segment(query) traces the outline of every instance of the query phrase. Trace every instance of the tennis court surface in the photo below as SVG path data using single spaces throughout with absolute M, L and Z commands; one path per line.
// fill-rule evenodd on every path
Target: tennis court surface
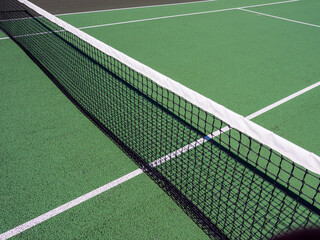
M 0 68 L 1 84 L 0 239 L 223 239 L 270 239 L 300 230 L 314 231 L 320 228 L 320 146 L 319 142 L 320 96 L 320 2 L 316 0 L 214 0 L 189 2 L 173 1 L 55 1 L 0 0 Z

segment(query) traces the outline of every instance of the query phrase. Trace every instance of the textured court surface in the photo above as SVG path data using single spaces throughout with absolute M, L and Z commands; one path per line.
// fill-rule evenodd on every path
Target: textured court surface
M 217 12 L 128 23 L 83 29 L 84 31 L 221 104 L 245 116 L 319 81 L 320 77 L 319 67 L 320 57 L 319 41 L 320 37 L 319 27 L 274 18 L 240 10 L 225 10 L 235 8 L 280 1 L 252 1 L 218 1 L 193 4 L 59 16 L 64 20 L 78 27 L 84 27 L 208 11 L 222 10 Z M 0 40 L 1 62 L 0 69 L 2 86 L 1 91 L 1 127 L 0 210 L 0 233 L 8 230 L 103 185 L 136 169 L 136 165 L 71 104 L 64 96 L 17 46 L 9 40 Z M 198 239 L 207 237 L 147 176 L 141 175 L 108 191 L 17 236 L 24 238 L 134 238 L 157 239 L 174 238 Z M 320 155 L 318 122 L 320 117 L 319 102 L 320 89 L 318 87 L 254 119 L 254 121 L 310 151 Z M 311 24 L 319 25 L 319 2 L 314 0 L 302 0 L 295 2 L 249 8 L 253 11 Z

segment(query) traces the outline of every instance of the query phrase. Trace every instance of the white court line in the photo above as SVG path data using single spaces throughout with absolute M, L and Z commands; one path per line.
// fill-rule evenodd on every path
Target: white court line
M 234 10 L 238 10 L 242 8 L 262 7 L 263 6 L 275 5 L 279 4 L 295 2 L 299 1 L 301 0 L 290 0 L 286 1 L 283 1 L 279 2 L 269 3 L 254 5 L 239 7 L 224 9 L 201 12 L 198 12 L 185 14 L 173 15 L 160 17 L 143 19 L 138 20 L 134 20 L 121 22 L 112 23 L 97 25 L 82 27 L 77 28 L 81 30 L 84 29 L 88 29 L 116 25 L 132 23 L 141 22 L 147 21 L 164 19 L 180 17 L 196 15 L 212 13 L 219 12 L 229 11 Z M 10 39 L 8 38 L 10 37 L 3 37 L 5 38 L 0 38 L 0 40 Z M 43 33 L 39 33 L 39 35 L 41 34 Z M 32 35 L 36 35 L 38 34 L 34 34 Z M 20 37 L 24 35 L 19 36 Z
M 105 12 L 113 11 L 128 10 L 134 9 L 149 8 L 156 7 L 171 6 L 180 5 L 195 4 L 200 3 L 213 2 L 217 0 L 202 0 L 204 1 L 199 1 L 187 2 L 179 3 L 165 4 L 153 5 L 134 7 L 120 8 L 114 9 L 98 10 L 90 11 L 78 12 L 70 13 L 56 14 L 55 16 L 73 15 L 80 14 L 94 13 Z
M 284 103 L 289 101 L 298 96 L 308 91 L 309 91 L 314 88 L 320 86 L 320 81 L 316 83 L 297 92 L 272 104 L 254 113 L 253 113 L 246 117 L 249 119 L 250 119 L 254 118 L 276 107 Z
M 49 219 L 59 214 L 92 198 L 118 185 L 122 183 L 127 181 L 132 178 L 139 175 L 143 172 L 141 169 L 138 169 L 134 171 L 109 183 L 94 190 L 73 200 L 62 205 L 44 214 L 37 217 L 2 234 L 0 234 L 0 240 L 2 240 L 10 238 L 16 235 Z
M 121 8 L 113 9 L 99 10 L 91 11 L 77 12 L 69 13 L 57 14 L 54 16 L 65 16 L 81 14 L 94 13 L 106 12 L 113 11 L 126 10 L 146 8 L 159 7 L 167 6 L 180 5 L 192 4 L 199 3 L 211 2 L 215 2 L 217 0 L 204 0 L 202 1 L 188 2 L 178 3 L 168 4 L 152 5 L 136 7 Z M 33 17 L 29 17 L 25 18 L 13 19 L 14 20 L 19 20 L 30 19 Z M 0 22 L 10 21 L 6 19 L 4 20 L 0 20 Z
M 51 218 L 76 206 L 100 194 L 105 192 L 110 189 L 119 185 L 143 173 L 142 169 L 138 169 L 128 174 L 117 179 L 90 192 L 81 196 L 58 207 L 39 216 L 4 233 L 0 234 L 0 240 L 8 239 L 33 227 Z M 295 93 L 252 114 L 251 114 L 245 118 L 251 119 L 260 115 L 304 93 L 311 90 L 320 85 L 320 81 Z M 175 157 L 204 143 L 209 140 L 202 138 L 181 148 L 161 158 L 156 160 L 150 164 L 151 168 L 157 166 Z M 210 138 L 213 138 L 229 130 L 229 127 L 225 127 L 209 135 Z
M 160 17 L 150 18 L 134 20 L 121 22 L 112 23 L 96 25 L 83 27 L 79 27 L 78 29 L 84 29 L 102 27 L 116 25 L 132 23 L 143 22 L 148 21 L 165 19 L 181 17 L 198 15 L 205 14 L 220 12 L 230 11 L 234 10 L 238 10 L 242 8 L 247 8 L 260 7 L 265 6 L 282 4 L 287 3 L 296 2 L 300 0 L 287 0 L 289 1 L 285 1 L 270 3 L 261 4 L 238 7 L 223 9 L 214 10 L 199 12 L 189 13 L 183 14 L 171 15 Z
M 40 19 L 44 17 L 42 16 L 38 17 L 27 17 L 19 18 L 15 18 L 9 19 L 11 18 L 0 20 L 0 22 L 5 22 L 18 21 L 23 20 L 34 19 L 38 19 L 39 18 Z
M 58 30 L 54 31 L 50 31 L 37 33 L 29 34 L 17 35 L 13 37 L 15 38 L 20 38 L 34 36 L 44 35 L 49 34 L 56 33 L 65 32 L 65 30 Z
M 268 14 L 263 13 L 250 10 L 245 9 L 243 8 L 239 8 L 239 10 L 248 12 L 269 17 L 278 19 L 287 21 L 301 24 L 314 27 L 318 27 L 319 29 L 320 25 L 312 24 L 300 21 L 298 21 L 286 18 L 281 17 Z

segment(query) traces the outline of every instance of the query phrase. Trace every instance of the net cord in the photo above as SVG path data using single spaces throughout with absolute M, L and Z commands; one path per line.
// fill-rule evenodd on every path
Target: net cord
M 182 97 L 191 103 L 214 115 L 234 128 L 244 133 L 288 158 L 297 164 L 315 173 L 320 175 L 320 157 L 313 153 L 304 149 L 289 141 L 268 130 L 240 115 L 213 101 L 160 73 L 143 64 L 119 51 L 87 34 L 26 0 L 17 0 L 44 17 L 90 44 L 94 47 L 106 54 L 125 64 L 132 69 L 142 74 L 156 83 Z

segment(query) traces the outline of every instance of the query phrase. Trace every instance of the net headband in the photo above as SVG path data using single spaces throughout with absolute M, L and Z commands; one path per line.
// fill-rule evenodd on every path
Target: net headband
M 244 133 L 288 158 L 297 164 L 319 175 L 320 175 L 320 157 L 313 153 L 304 149 L 289 141 L 268 130 L 240 115 L 213 101 L 160 73 L 117 50 L 78 29 L 26 0 L 17 0 L 19 1 L 64 29 L 90 44 L 94 47 L 106 54 L 125 64 L 132 69 L 142 74 L 156 83 L 182 97 L 191 103 L 212 114 L 228 124 L 230 128 L 234 128 Z

